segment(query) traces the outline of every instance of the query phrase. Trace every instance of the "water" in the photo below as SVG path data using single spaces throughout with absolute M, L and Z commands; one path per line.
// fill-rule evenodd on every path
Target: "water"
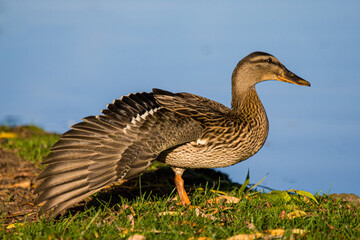
M 236 1 L 218 2 L 214 1 L 182 2 L 154 1 L 105 1 L 1 1 L 0 9 L 0 122 L 35 123 L 49 131 L 64 132 L 74 123 L 89 115 L 95 115 L 115 98 L 137 91 L 149 91 L 155 87 L 177 92 L 182 91 L 190 92 L 210 98 L 230 106 L 230 80 L 233 69 L 239 60 L 252 51 L 265 51 L 274 55 L 296 74 L 311 82 L 311 88 L 276 82 L 266 82 L 256 85 L 259 95 L 267 111 L 270 123 L 270 132 L 266 144 L 255 156 L 244 162 L 222 170 L 230 175 L 234 181 L 243 182 L 249 168 L 253 184 L 269 173 L 263 185 L 278 189 L 300 189 L 312 192 L 344 192 L 360 194 L 360 168 L 359 151 L 360 127 L 359 61 L 360 53 L 360 1 L 341 2 L 337 1 L 304 1 L 293 3 L 286 1 Z

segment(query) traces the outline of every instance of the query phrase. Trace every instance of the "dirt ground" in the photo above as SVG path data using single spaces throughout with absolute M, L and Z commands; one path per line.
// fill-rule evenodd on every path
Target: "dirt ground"
M 27 221 L 36 221 L 38 217 L 37 213 L 39 208 L 33 204 L 36 196 L 33 193 L 36 183 L 35 179 L 40 171 L 33 164 L 18 158 L 16 154 L 0 148 L 0 221 L 6 226 L 12 223 Z M 99 200 L 106 202 L 111 199 L 110 207 L 115 205 L 119 200 L 119 196 L 125 197 L 130 199 L 140 195 L 141 191 L 148 191 L 153 195 L 157 195 L 163 197 L 169 195 L 174 188 L 172 171 L 168 168 L 161 168 L 157 170 L 144 173 L 141 177 L 142 182 L 140 188 L 138 178 L 131 180 L 125 184 L 120 186 L 109 188 L 97 195 L 96 199 L 89 198 L 85 202 L 88 207 L 94 205 L 99 205 Z M 215 187 L 218 183 L 219 178 L 223 187 L 238 187 L 239 185 L 230 181 L 227 176 L 211 169 L 204 169 L 202 170 L 189 170 L 185 172 L 184 177 L 185 182 L 189 185 L 204 186 L 207 182 L 215 182 Z M 330 196 L 335 202 L 340 198 L 344 201 L 350 202 L 357 206 L 360 206 L 360 198 L 353 194 L 331 194 Z M 69 211 L 84 211 L 84 201 Z
M 35 179 L 39 171 L 33 164 L 19 159 L 16 154 L 4 150 L 0 148 L 0 206 L 1 214 L 5 224 L 9 224 L 24 220 L 25 216 L 30 220 L 34 220 L 36 217 L 37 207 L 33 205 L 34 200 L 33 189 L 34 189 Z

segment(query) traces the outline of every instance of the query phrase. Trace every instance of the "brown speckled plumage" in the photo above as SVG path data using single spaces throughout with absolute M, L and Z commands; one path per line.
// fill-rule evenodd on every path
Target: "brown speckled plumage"
M 152 93 L 136 93 L 125 96 L 109 105 L 102 111 L 102 115 L 86 117 L 82 122 L 72 126 L 72 129 L 62 135 L 60 140 L 52 147 L 51 152 L 42 164 L 48 164 L 38 177 L 40 182 L 35 191 L 38 195 L 36 204 L 43 203 L 42 210 L 46 211 L 54 208 L 54 216 L 58 213 L 108 185 L 138 176 L 155 160 L 162 161 L 171 166 L 176 174 L 176 184 L 183 204 L 189 204 L 183 185 L 181 177 L 184 170 L 188 168 L 213 168 L 230 166 L 251 157 L 264 145 L 268 132 L 268 122 L 264 108 L 255 90 L 255 83 L 267 80 L 279 80 L 296 84 L 309 86 L 310 84 L 289 71 L 274 57 L 267 53 L 255 52 L 242 59 L 235 68 L 232 78 L 232 109 L 216 102 L 190 93 L 179 93 L 175 94 L 155 88 Z

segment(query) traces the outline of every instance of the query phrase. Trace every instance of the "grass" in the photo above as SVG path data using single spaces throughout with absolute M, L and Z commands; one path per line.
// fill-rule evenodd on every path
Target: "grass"
M 340 203 L 333 203 L 331 199 L 324 197 L 320 198 L 320 205 L 305 201 L 298 195 L 292 195 L 290 202 L 283 199 L 270 200 L 263 194 L 257 194 L 247 199 L 244 194 L 234 192 L 229 194 L 241 200 L 236 203 L 221 203 L 210 204 L 207 200 L 217 198 L 218 194 L 210 189 L 206 189 L 206 191 L 196 190 L 192 193 L 192 204 L 198 207 L 202 213 L 198 213 L 196 209 L 177 205 L 176 202 L 169 201 L 173 194 L 164 198 L 155 198 L 142 195 L 130 201 L 126 199 L 111 207 L 105 204 L 72 214 L 71 213 L 55 221 L 53 219 L 49 221 L 44 218 L 37 222 L 27 223 L 18 227 L 13 231 L 1 234 L 4 239 L 102 239 L 127 238 L 137 233 L 143 235 L 148 239 L 188 239 L 192 237 L 206 237 L 210 239 L 226 239 L 238 234 L 252 234 L 257 233 L 266 234 L 272 229 L 282 229 L 286 231 L 281 235 L 289 239 L 294 229 L 301 229 L 301 236 L 310 239 L 356 239 L 360 238 L 359 229 L 359 210 Z M 294 212 L 294 209 L 305 212 L 306 215 L 292 218 L 282 217 Z
M 119 186 L 97 194 L 84 205 L 78 206 L 66 212 L 63 216 L 49 220 L 44 217 L 32 222 L 20 222 L 5 227 L 4 220 L 0 215 L 0 238 L 9 239 L 126 239 L 138 233 L 148 239 L 232 239 L 275 238 L 292 239 L 296 238 L 317 239 L 360 239 L 360 208 L 341 200 L 335 201 L 328 195 L 319 196 L 300 191 L 273 191 L 269 193 L 248 189 L 230 181 L 226 176 L 210 170 L 198 171 L 188 170 L 184 176 L 186 187 L 189 192 L 192 206 L 186 207 L 178 204 L 177 195 L 172 182 L 171 169 L 162 165 L 155 165 L 150 172 L 144 174 L 129 185 Z M 46 133 L 31 130 L 35 139 L 30 136 L 18 137 L 0 145 L 13 150 L 25 159 L 29 159 L 38 164 L 48 152 L 50 147 L 58 137 L 54 135 L 45 137 Z M 43 148 L 38 151 L 37 147 Z M 250 182 L 247 177 L 246 183 Z
M 41 167 L 40 163 L 46 155 L 50 153 L 50 148 L 55 142 L 59 140 L 59 134 L 54 134 L 48 133 L 44 131 L 40 128 L 36 126 L 30 125 L 32 126 L 24 126 L 15 128 L 4 126 L 0 126 L 0 133 L 12 133 L 11 138 L 0 138 L 1 141 L 0 146 L 5 149 L 15 152 L 20 158 L 25 159 L 33 163 L 38 167 Z

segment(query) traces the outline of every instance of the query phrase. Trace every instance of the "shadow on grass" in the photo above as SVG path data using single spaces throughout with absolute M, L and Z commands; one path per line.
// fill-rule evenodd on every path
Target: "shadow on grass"
M 75 214 L 80 211 L 84 211 L 93 207 L 98 208 L 105 205 L 111 209 L 123 201 L 131 201 L 135 200 L 139 197 L 143 197 L 146 199 L 164 199 L 176 194 L 174 179 L 174 173 L 171 168 L 166 166 L 152 171 L 148 171 L 144 173 L 139 177 L 132 179 L 121 185 L 117 185 L 107 188 L 96 194 L 86 204 L 82 204 L 72 208 L 63 215 L 66 216 L 70 213 Z M 242 186 L 237 183 L 233 183 L 226 174 L 220 172 L 212 169 L 189 169 L 184 172 L 183 177 L 185 184 L 185 188 L 191 199 L 191 194 L 195 189 L 200 187 L 204 188 L 206 187 L 216 189 L 220 191 L 230 191 L 236 188 L 240 188 Z

